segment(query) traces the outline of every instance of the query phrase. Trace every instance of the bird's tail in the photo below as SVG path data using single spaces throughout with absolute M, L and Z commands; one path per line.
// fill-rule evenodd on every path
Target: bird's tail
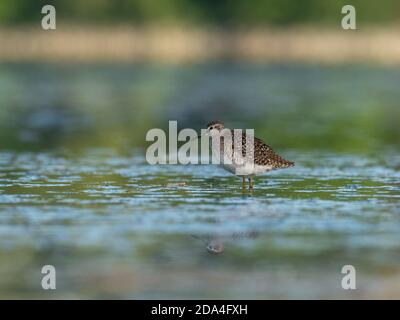
M 295 163 L 291 161 L 285 160 L 286 164 L 285 163 L 285 167 L 294 167 L 295 165 Z
M 285 159 L 281 157 L 280 156 L 279 162 L 278 162 L 276 167 L 275 168 L 277 169 L 293 167 L 295 166 L 295 163 L 291 161 Z

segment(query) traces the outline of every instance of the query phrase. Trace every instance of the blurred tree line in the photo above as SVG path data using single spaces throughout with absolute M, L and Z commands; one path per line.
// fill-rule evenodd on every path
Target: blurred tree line
M 358 22 L 383 24 L 384 23 L 392 24 L 400 22 L 400 0 L 272 0 L 0 0 L 0 25 L 33 24 L 42 18 L 41 7 L 49 3 L 56 6 L 58 19 L 65 22 L 78 23 L 89 23 L 112 24 L 121 23 L 144 24 L 170 23 L 183 24 L 196 24 L 226 27 L 236 26 L 280 25 L 303 24 L 337 24 L 342 17 L 341 8 L 348 3 L 356 6 Z

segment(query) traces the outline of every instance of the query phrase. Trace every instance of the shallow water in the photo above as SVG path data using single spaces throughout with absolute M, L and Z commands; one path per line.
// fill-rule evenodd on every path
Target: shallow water
M 254 298 L 287 297 L 323 297 L 343 297 L 350 294 L 340 289 L 341 267 L 347 264 L 355 265 L 359 272 L 359 290 L 352 296 L 369 295 L 373 283 L 399 276 L 400 246 L 400 174 L 397 169 L 400 165 L 400 154 L 391 154 L 389 160 L 385 157 L 367 158 L 347 155 L 300 153 L 289 153 L 291 159 L 296 159 L 297 167 L 274 172 L 257 179 L 255 191 L 251 192 L 241 190 L 241 181 L 215 166 L 149 166 L 139 150 L 123 156 L 110 149 L 95 149 L 72 155 L 61 152 L 2 152 L 0 156 L 2 167 L 0 183 L 2 276 L 1 285 L 3 296 L 8 292 L 20 296 L 50 296 L 38 288 L 41 265 L 52 264 L 58 269 L 58 287 L 54 297 L 98 297 L 109 296 L 138 298 L 165 297 L 250 297 Z M 207 245 L 223 247 L 220 253 L 213 253 Z
M 0 66 L 1 100 L 0 209 L 0 297 L 37 298 L 400 298 L 400 151 L 396 145 L 399 129 L 396 124 L 398 89 L 393 83 L 400 75 L 393 69 L 327 68 L 288 66 L 270 67 L 217 66 L 160 68 L 138 66 L 116 67 L 14 66 Z M 257 136 L 270 138 L 279 153 L 296 162 L 295 168 L 274 171 L 257 178 L 254 192 L 243 191 L 239 179 L 213 165 L 175 165 L 149 166 L 145 160 L 145 131 L 154 127 L 165 127 L 168 120 L 178 119 L 186 127 L 224 116 L 242 128 L 254 123 Z M 57 269 L 57 291 L 46 291 L 41 288 L 41 268 L 49 263 Z M 357 269 L 357 290 L 350 291 L 341 289 L 342 267 L 351 264 Z M 190 94 L 177 96 L 192 85 Z M 233 105 L 232 112 L 226 113 L 227 105 Z M 199 90 L 199 84 L 210 90 Z

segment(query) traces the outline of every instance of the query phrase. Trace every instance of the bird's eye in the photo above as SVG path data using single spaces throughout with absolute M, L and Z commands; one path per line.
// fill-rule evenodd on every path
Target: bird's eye
M 213 126 L 211 126 L 210 129 L 211 131 L 213 128 Z

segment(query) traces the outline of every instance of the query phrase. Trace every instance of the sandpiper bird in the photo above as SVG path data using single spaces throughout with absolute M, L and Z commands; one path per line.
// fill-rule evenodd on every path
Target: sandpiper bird
M 294 162 L 286 160 L 274 152 L 271 147 L 264 143 L 261 139 L 248 135 L 246 140 L 246 132 L 240 133 L 242 135 L 241 139 L 235 139 L 235 134 L 234 130 L 225 128 L 223 122 L 219 121 L 212 121 L 207 125 L 207 129 L 205 135 L 214 138 L 220 139 L 220 143 L 215 143 L 216 140 L 212 139 L 212 150 L 214 155 L 219 155 L 219 158 L 230 159 L 231 161 L 221 163 L 222 167 L 228 171 L 235 174 L 243 179 L 243 188 L 246 188 L 246 177 L 249 182 L 249 189 L 252 189 L 254 185 L 254 176 L 262 173 L 276 169 L 286 168 L 294 166 Z M 228 143 L 224 143 L 225 140 L 221 138 L 224 132 L 228 132 L 231 137 Z

